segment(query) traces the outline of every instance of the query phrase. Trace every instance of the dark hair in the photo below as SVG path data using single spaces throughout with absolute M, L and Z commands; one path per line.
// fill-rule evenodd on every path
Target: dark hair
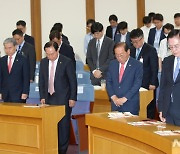
M 57 38 L 59 40 L 61 37 L 60 33 L 58 32 L 60 31 L 54 30 L 56 31 L 52 31 L 49 35 L 50 42 L 51 41 L 55 38 Z
M 63 26 L 61 23 L 55 23 L 52 28 L 50 32 L 54 31 L 55 30 L 60 31 L 58 32 L 62 32 Z
M 23 32 L 19 29 L 15 29 L 12 33 L 12 36 L 17 35 L 21 36 L 22 37 L 23 36 Z
M 93 25 L 92 23 L 91 30 L 92 34 L 94 34 L 96 32 L 102 32 L 103 30 L 103 25 L 101 23 L 97 22 L 96 21 Z
M 24 27 L 26 27 L 26 22 L 22 20 L 19 20 L 16 24 L 16 26 L 20 26 L 20 25 Z
M 50 47 L 54 47 L 55 51 L 58 51 L 58 44 L 56 42 L 50 41 L 48 42 L 44 45 L 44 52 L 45 50 L 45 49 Z
M 89 24 L 94 24 L 95 22 L 95 20 L 93 19 L 88 19 L 86 23 L 87 27 Z
M 164 19 L 162 14 L 157 13 L 156 15 L 155 13 L 155 17 L 154 15 L 153 20 L 156 20 L 163 21 Z
M 155 15 L 155 13 L 154 12 L 150 12 L 148 15 L 152 20 Z
M 179 29 L 175 29 L 171 31 L 168 35 L 167 39 L 169 39 L 175 37 L 179 37 L 180 40 L 180 30 Z
M 115 44 L 113 50 L 114 55 L 115 53 L 115 49 L 119 48 L 120 47 L 124 47 L 124 50 L 127 52 L 129 48 L 127 44 L 124 42 L 119 42 Z
M 109 22 L 112 20 L 117 22 L 118 20 L 117 16 L 113 14 L 109 16 Z
M 127 29 L 128 25 L 127 22 L 123 21 L 121 22 L 117 25 L 117 29 L 118 31 L 122 30 Z
M 165 28 L 172 31 L 173 29 L 174 31 L 174 26 L 172 24 L 168 23 L 164 25 L 163 28 L 163 32 Z
M 130 37 L 131 39 L 135 38 L 144 37 L 143 32 L 140 28 L 136 28 L 138 29 L 133 29 L 130 33 Z
M 174 18 L 176 18 L 180 17 L 180 13 L 176 13 L 175 15 L 174 13 Z
M 143 22 L 144 24 L 148 24 L 151 23 L 151 17 L 147 16 L 144 16 L 143 18 Z

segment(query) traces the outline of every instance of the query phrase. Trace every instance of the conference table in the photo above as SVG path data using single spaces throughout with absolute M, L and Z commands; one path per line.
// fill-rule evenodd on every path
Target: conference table
M 88 125 L 88 132 L 89 150 L 89 154 L 101 154 L 99 153 L 106 154 L 134 154 L 165 154 L 163 153 L 170 154 L 180 154 L 180 127 L 175 126 L 166 124 L 162 124 L 161 122 L 155 121 L 148 121 L 148 119 L 145 119 L 138 116 L 132 117 L 125 117 L 112 119 L 108 118 L 108 113 L 94 113 L 92 114 L 86 114 L 86 125 Z M 135 123 L 138 124 L 139 122 L 141 123 L 150 124 L 148 125 L 131 125 Z M 156 132 L 161 133 L 161 135 L 154 133 Z

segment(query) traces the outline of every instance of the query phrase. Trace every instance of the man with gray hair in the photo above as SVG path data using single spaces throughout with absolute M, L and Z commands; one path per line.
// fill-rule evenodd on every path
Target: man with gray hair
M 5 53 L 8 55 L 6 55 L 1 58 L 0 59 L 0 99 L 1 99 L 5 102 L 12 102 L 25 103 L 29 93 L 29 87 L 30 83 L 29 74 L 29 67 L 28 60 L 22 55 L 17 53 L 16 50 L 16 41 L 12 38 L 8 38 L 3 42 Z

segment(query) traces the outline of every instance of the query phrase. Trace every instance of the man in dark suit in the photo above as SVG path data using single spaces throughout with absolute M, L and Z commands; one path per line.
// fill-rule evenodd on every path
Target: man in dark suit
M 75 54 L 74 53 L 72 46 L 71 46 L 67 44 L 62 41 L 62 37 L 60 33 L 57 31 L 52 31 L 49 36 L 50 41 L 54 41 L 54 42 L 58 43 L 59 48 L 58 49 L 60 54 L 61 54 L 69 58 L 73 61 L 74 67 L 76 68 Z
M 23 32 L 21 30 L 17 29 L 12 32 L 13 37 L 16 41 L 18 46 L 17 48 L 17 52 L 25 56 L 29 62 L 30 70 L 30 82 L 33 82 L 34 80 L 35 73 L 36 61 L 36 54 L 34 46 L 33 46 L 25 41 L 24 40 Z
M 148 39 L 148 44 L 149 44 L 155 47 L 157 51 L 158 51 L 160 43 L 161 40 L 167 37 L 164 35 L 163 28 L 163 16 L 161 14 L 157 13 L 153 18 L 153 22 L 155 25 L 155 27 L 150 29 Z
M 159 116 L 161 120 L 161 121 L 175 125 L 180 126 L 180 72 L 179 74 L 180 66 L 180 30 L 175 30 L 170 32 L 167 39 L 168 39 L 168 45 L 173 55 L 170 56 L 164 59 L 163 64 L 161 77 L 160 88 L 158 103 Z
M 94 37 L 89 43 L 88 45 L 87 54 L 87 62 L 91 72 L 91 74 L 90 79 L 91 77 L 91 83 L 94 85 L 100 85 L 100 81 L 106 77 L 106 73 L 108 68 L 109 63 L 114 57 L 113 53 L 114 41 L 111 39 L 105 36 L 104 37 L 103 26 L 101 23 L 97 22 L 95 22 L 91 27 L 91 32 L 93 33 Z
M 52 42 L 47 42 L 44 47 L 45 52 L 47 57 L 41 60 L 40 67 L 39 81 L 39 85 L 40 99 L 42 104 L 47 103 L 45 104 L 56 105 L 65 105 L 65 115 L 61 121 L 59 121 L 58 126 L 58 146 L 59 154 L 66 154 L 66 153 L 68 147 L 70 132 L 70 126 L 71 112 L 72 108 L 75 104 L 75 102 L 77 98 L 77 82 L 76 75 L 72 60 L 64 56 L 58 52 L 58 45 L 56 42 L 50 41 Z
M 158 58 L 156 49 L 152 46 L 144 42 L 144 39 L 143 32 L 141 29 L 137 28 L 137 29 L 132 30 L 130 34 L 131 41 L 133 45 L 130 49 L 130 56 L 137 59 L 138 60 L 143 63 L 143 76 L 142 87 L 147 89 L 150 90 L 154 90 L 154 98 L 152 102 L 148 105 L 147 110 L 147 117 L 152 119 L 155 117 L 156 101 L 156 89 L 158 86 L 159 85 L 158 80 Z
M 110 27 L 109 25 L 106 29 L 106 36 L 112 39 L 113 41 L 114 39 L 114 38 L 117 32 L 118 19 L 117 16 L 113 14 L 114 15 L 110 15 L 109 18 Z
M 26 22 L 22 20 L 19 20 L 16 24 L 17 29 L 19 29 L 23 32 L 24 36 L 24 40 L 29 43 L 33 46 L 35 47 L 35 42 L 33 37 L 26 34 Z
M 121 43 L 117 43 L 114 48 L 115 55 L 116 59 L 115 59 L 110 62 L 106 80 L 107 86 L 107 91 L 111 101 L 111 110 L 114 111 L 126 112 L 130 112 L 135 115 L 139 115 L 139 90 L 141 86 L 142 82 L 143 74 L 143 67 L 142 63 L 134 59 L 134 58 L 130 57 L 130 51 L 126 43 L 122 42 Z
M 16 52 L 16 41 L 12 38 L 7 38 L 3 43 L 5 51 L 7 55 L 1 58 L 0 61 L 0 99 L 1 99 L 5 102 L 14 102 L 25 103 L 29 93 L 29 66 L 27 61 L 25 57 L 21 55 Z

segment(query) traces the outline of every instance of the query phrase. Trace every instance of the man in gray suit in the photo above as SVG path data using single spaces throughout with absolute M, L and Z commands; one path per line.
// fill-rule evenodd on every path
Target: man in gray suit
M 12 34 L 14 39 L 15 39 L 18 46 L 17 47 L 17 53 L 24 55 L 26 58 L 27 56 L 28 63 L 29 61 L 30 71 L 30 82 L 33 82 L 34 80 L 35 71 L 36 61 L 36 55 L 34 46 L 33 46 L 25 41 L 24 39 L 23 32 L 21 30 L 17 29 L 13 31 Z
M 87 62 L 91 72 L 91 77 L 90 75 L 91 81 L 91 83 L 94 85 L 100 85 L 100 81 L 106 77 L 106 73 L 108 68 L 109 62 L 113 59 L 114 59 L 113 53 L 114 41 L 111 39 L 105 36 L 104 35 L 103 26 L 101 23 L 97 22 L 95 22 L 91 27 L 91 31 L 94 36 L 94 38 L 89 42 L 87 52 Z

